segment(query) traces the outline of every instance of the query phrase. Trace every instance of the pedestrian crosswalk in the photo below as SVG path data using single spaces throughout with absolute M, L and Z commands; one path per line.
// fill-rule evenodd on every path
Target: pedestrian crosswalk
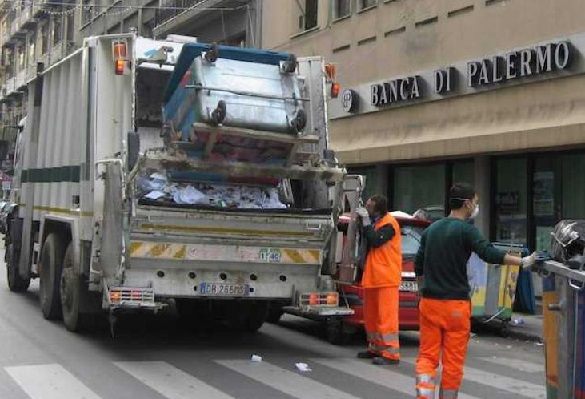
M 297 371 L 292 360 L 289 365 L 288 359 L 267 359 L 258 363 L 242 359 L 216 359 L 211 361 L 213 367 L 224 370 L 221 374 L 232 376 L 224 381 L 209 378 L 210 373 L 189 369 L 164 361 L 112 361 L 111 366 L 136 383 L 148 387 L 153 393 L 153 398 L 179 399 L 240 399 L 238 392 L 251 392 L 262 389 L 280 393 L 282 398 L 311 399 L 331 398 L 340 399 L 369 398 L 375 397 L 404 398 L 414 397 L 413 358 L 404 358 L 399 367 L 376 367 L 365 361 L 349 358 L 320 358 L 304 359 L 314 371 L 305 373 Z M 477 367 L 478 363 L 466 368 L 466 377 L 459 399 L 492 399 L 496 391 L 499 398 L 545 398 L 544 383 L 538 383 L 543 373 L 540 367 L 530 362 L 517 359 L 484 358 L 479 360 L 492 368 L 491 372 Z M 101 383 L 85 381 L 73 371 L 60 364 L 38 364 L 4 367 L 4 378 L 8 378 L 18 385 L 27 398 L 35 399 L 111 399 L 108 394 L 100 391 Z M 357 385 L 372 387 L 377 390 L 374 394 L 363 391 Z M 513 378 L 505 370 L 514 370 L 513 376 L 521 374 L 526 378 L 520 379 Z M 501 369 L 501 373 L 492 370 L 494 365 Z M 232 383 L 231 389 L 225 389 Z

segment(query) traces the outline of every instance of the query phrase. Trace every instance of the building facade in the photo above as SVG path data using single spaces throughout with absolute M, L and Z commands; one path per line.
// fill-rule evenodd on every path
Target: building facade
M 585 2 L 577 0 L 307 0 L 264 2 L 262 17 L 262 46 L 300 55 L 322 55 L 337 65 L 337 81 L 342 85 L 342 94 L 329 103 L 331 141 L 340 159 L 353 170 L 368 175 L 368 192 L 388 193 L 393 208 L 411 212 L 424 207 L 430 207 L 441 212 L 447 207 L 446 194 L 452 182 L 464 181 L 474 184 L 480 192 L 481 212 L 476 224 L 491 240 L 524 245 L 537 250 L 549 249 L 552 226 L 562 218 L 585 218 L 585 82 L 585 24 L 580 17 L 585 11 Z
M 15 0 L 0 0 L 0 137 L 0 158 L 2 162 L 3 179 L 8 179 L 11 173 L 14 144 L 18 130 L 18 125 L 25 116 L 26 105 L 28 96 L 26 84 L 36 76 L 40 63 L 45 69 L 62 59 L 79 47 L 85 37 L 101 34 L 126 33 L 134 29 L 140 36 L 164 39 L 169 34 L 179 34 L 196 37 L 201 41 L 206 41 L 245 46 L 259 46 L 260 31 L 259 26 L 260 2 L 255 0 L 244 1 L 226 0 Z

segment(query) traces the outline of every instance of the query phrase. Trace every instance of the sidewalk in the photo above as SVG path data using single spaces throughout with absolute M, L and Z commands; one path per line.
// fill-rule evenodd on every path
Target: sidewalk
M 509 326 L 509 336 L 514 339 L 534 341 L 542 342 L 543 338 L 543 318 L 542 314 L 533 315 L 514 313 L 512 317 L 512 320 Z

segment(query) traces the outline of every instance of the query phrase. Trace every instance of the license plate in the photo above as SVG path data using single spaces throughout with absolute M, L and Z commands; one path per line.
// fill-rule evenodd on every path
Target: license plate
M 418 292 L 418 285 L 416 281 L 402 281 L 400 287 L 400 291 L 414 292 Z
M 246 284 L 236 284 L 214 283 L 200 283 L 200 293 L 203 295 L 233 296 L 247 296 L 249 293 L 249 286 Z

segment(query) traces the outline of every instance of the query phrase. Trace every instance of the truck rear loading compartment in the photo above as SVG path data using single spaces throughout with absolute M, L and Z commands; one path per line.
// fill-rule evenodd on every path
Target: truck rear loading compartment
M 143 209 L 165 208 L 186 210 L 191 209 L 196 210 L 219 211 L 229 213 L 239 213 L 248 214 L 259 213 L 269 215 L 273 214 L 278 215 L 324 215 L 322 216 L 331 215 L 333 209 L 309 209 L 287 208 L 280 209 L 278 208 L 251 209 L 237 208 L 220 208 L 209 205 L 194 205 L 170 203 L 161 204 L 155 200 L 151 200 L 142 198 L 138 200 L 138 204 Z

